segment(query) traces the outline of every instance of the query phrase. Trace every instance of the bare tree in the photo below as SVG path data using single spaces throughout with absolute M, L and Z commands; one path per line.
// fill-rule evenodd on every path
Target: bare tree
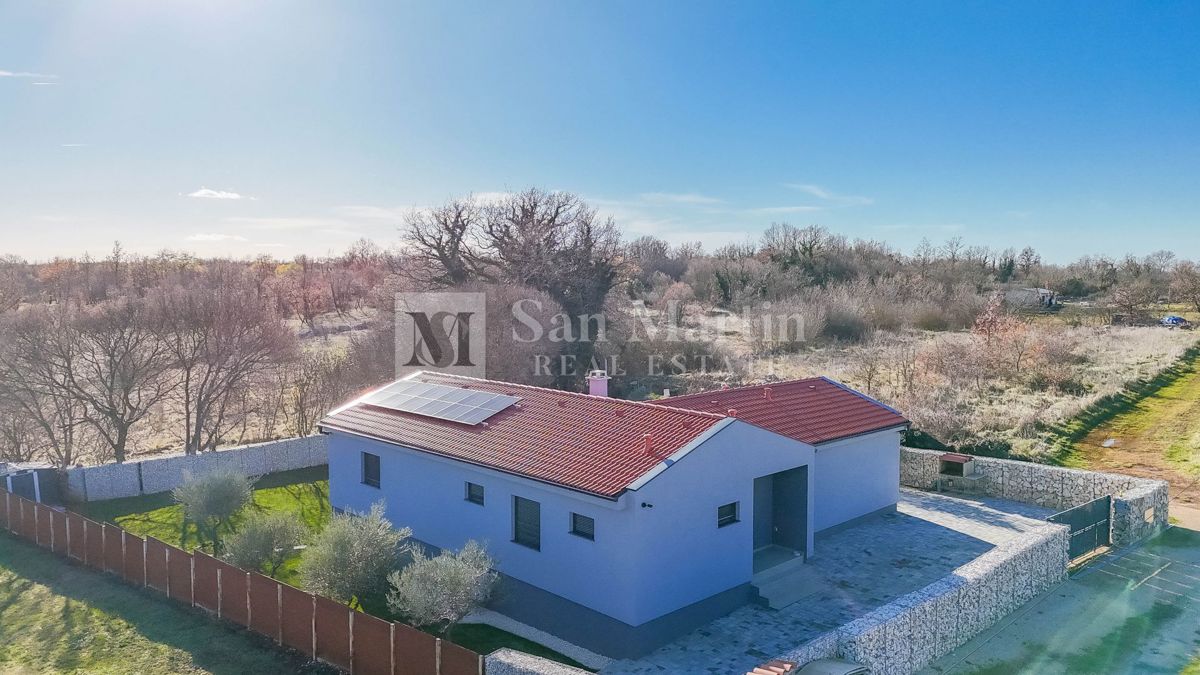
M 1171 286 L 1178 298 L 1191 304 L 1196 310 L 1200 312 L 1200 268 L 1190 261 L 1182 261 L 1176 265 L 1172 273 Z
M 301 437 L 312 433 L 317 422 L 335 405 L 344 399 L 352 388 L 349 379 L 347 358 L 344 354 L 319 351 L 305 353 L 294 366 L 289 368 L 292 374 L 286 383 L 285 410 L 291 433 Z
M 271 308 L 247 285 L 226 281 L 209 288 L 175 288 L 159 293 L 154 300 L 158 316 L 156 323 L 180 378 L 180 385 L 175 391 L 184 413 L 185 451 L 189 454 L 215 448 L 225 430 L 238 424 L 241 397 L 257 376 L 265 375 L 272 365 L 294 358 L 295 337 L 282 323 Z
M 1146 310 L 1156 301 L 1158 296 L 1157 291 L 1149 278 L 1140 277 L 1119 284 L 1113 291 L 1110 298 L 1111 304 L 1121 312 L 1132 315 L 1137 315 L 1142 313 Z
M 132 427 L 144 418 L 171 393 L 177 380 L 171 371 L 171 355 L 160 333 L 155 330 L 154 318 L 144 301 L 125 298 L 117 298 L 76 313 L 55 340 L 47 344 L 47 352 L 58 358 L 65 391 L 83 403 L 87 421 L 110 448 L 117 463 L 125 460 Z
M 86 409 L 81 402 L 65 385 L 68 375 L 64 370 L 64 363 L 70 363 L 73 356 L 70 326 L 63 320 L 64 312 L 53 312 L 44 306 L 29 308 L 16 312 L 0 325 L 0 397 L 3 401 L 3 407 L 23 417 L 38 430 L 43 453 L 60 468 L 66 468 L 76 462 L 85 444 Z M 47 350 L 47 345 L 56 345 L 54 352 Z M 69 358 L 63 359 L 60 355 L 64 349 Z M 22 433 L 28 433 L 28 427 L 21 426 Z
M 25 291 L 25 282 L 27 263 L 19 257 L 10 255 L 0 256 L 0 313 L 16 308 L 20 303 Z
M 401 269 L 406 276 L 433 287 L 457 286 L 480 274 L 477 238 L 482 218 L 482 208 L 472 197 L 450 201 L 440 207 L 411 213 L 402 229 L 402 238 L 406 245 L 411 264 Z
M 485 254 L 505 279 L 546 292 L 570 318 L 579 322 L 576 339 L 564 344 L 562 354 L 576 363 L 577 373 L 560 373 L 560 383 L 569 386 L 589 368 L 602 327 L 601 315 L 609 292 L 618 282 L 622 273 L 620 232 L 612 219 L 598 220 L 595 211 L 578 197 L 570 193 L 548 192 L 531 188 L 487 209 L 484 232 Z

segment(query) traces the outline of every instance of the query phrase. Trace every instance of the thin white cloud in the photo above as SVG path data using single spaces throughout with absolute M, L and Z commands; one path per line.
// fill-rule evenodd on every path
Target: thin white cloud
M 786 183 L 785 187 L 803 192 L 830 203 L 843 206 L 868 205 L 875 201 L 871 198 L 863 196 L 849 195 L 843 195 L 832 191 L 819 185 L 804 183 Z
M 64 143 L 59 146 L 65 148 L 76 148 L 87 147 L 88 144 L 78 143 Z
M 30 84 L 37 86 L 55 86 L 60 83 L 55 82 L 37 81 Z
M 246 237 L 234 234 L 212 233 L 198 233 L 187 236 L 186 240 L 194 242 L 212 242 L 235 241 L 243 242 L 248 241 Z
M 57 75 L 38 73 L 34 72 L 16 71 L 0 70 L 0 78 L 12 78 L 31 79 L 46 80 L 57 79 Z
M 643 193 L 639 196 L 643 201 L 655 203 L 694 204 L 717 204 L 724 203 L 724 200 L 717 198 L 697 193 L 675 193 L 654 192 L 650 193 Z
M 750 213 L 767 214 L 805 213 L 825 210 L 825 207 L 808 205 L 794 205 L 789 206 L 765 207 L 750 209 Z
M 255 199 L 252 197 L 248 197 L 232 191 L 216 190 L 205 187 L 202 188 L 186 195 L 187 197 L 194 198 L 225 200 L 232 200 Z

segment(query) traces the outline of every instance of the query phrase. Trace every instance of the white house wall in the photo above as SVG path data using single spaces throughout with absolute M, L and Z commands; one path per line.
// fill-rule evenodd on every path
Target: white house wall
M 631 559 L 638 561 L 629 579 L 635 584 L 636 616 L 640 623 L 749 582 L 753 575 L 753 534 L 754 478 L 802 466 L 809 465 L 808 511 L 809 515 L 808 544 L 812 551 L 814 501 L 813 496 L 813 447 L 736 420 L 710 437 L 665 471 L 632 493 L 638 517 L 632 535 L 624 544 Z M 717 527 L 717 507 L 732 502 L 740 503 L 740 522 L 724 527 Z M 641 502 L 652 504 L 653 508 L 641 508 Z
M 458 548 L 471 538 L 485 541 L 501 572 L 635 627 L 751 581 L 753 558 L 753 480 L 757 477 L 812 464 L 812 447 L 735 420 L 708 438 L 658 476 L 614 502 L 361 437 L 334 432 L 329 439 L 330 501 L 336 508 L 365 511 L 376 501 L 385 500 L 388 518 L 398 527 L 411 527 L 417 539 L 441 548 Z M 512 496 L 516 495 L 541 503 L 541 551 L 536 551 L 512 542 Z M 377 489 L 361 483 L 361 454 L 364 450 L 381 456 L 381 487 Z M 595 519 L 595 542 L 569 533 L 572 511 Z M 741 504 L 741 523 L 721 528 L 716 525 L 717 506 L 735 501 Z M 485 487 L 484 507 L 464 500 L 465 480 Z M 813 499 L 811 466 L 808 533 L 811 551 Z
M 641 616 L 636 605 L 636 581 L 643 570 L 628 544 L 636 539 L 629 510 L 622 503 L 591 497 L 486 469 L 377 441 L 335 432 L 329 438 L 330 501 L 336 508 L 366 511 L 375 501 L 385 500 L 388 519 L 397 527 L 411 527 L 416 538 L 439 548 L 460 548 L 469 538 L 484 542 L 503 573 L 632 625 Z M 520 496 L 541 503 L 541 548 L 540 552 L 512 542 L 512 496 Z M 381 487 L 377 489 L 361 483 L 360 455 L 364 451 L 381 456 Z M 595 519 L 595 542 L 569 533 L 572 511 Z M 465 480 L 485 487 L 485 504 L 481 506 L 465 500 Z
M 899 499 L 900 436 L 897 430 L 887 430 L 818 446 L 815 452 L 815 474 L 813 478 L 817 508 L 814 514 L 814 526 L 817 532 L 895 505 Z

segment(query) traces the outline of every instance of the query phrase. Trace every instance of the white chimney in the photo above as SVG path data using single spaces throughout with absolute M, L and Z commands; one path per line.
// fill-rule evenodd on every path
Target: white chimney
M 608 382 L 610 378 L 604 370 L 592 370 L 587 374 L 588 388 L 589 395 L 608 397 Z

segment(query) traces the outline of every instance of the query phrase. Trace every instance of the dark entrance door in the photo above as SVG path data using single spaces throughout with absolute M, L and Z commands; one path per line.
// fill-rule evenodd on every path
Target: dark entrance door
M 772 474 L 772 544 L 806 553 L 807 529 L 807 466 Z

